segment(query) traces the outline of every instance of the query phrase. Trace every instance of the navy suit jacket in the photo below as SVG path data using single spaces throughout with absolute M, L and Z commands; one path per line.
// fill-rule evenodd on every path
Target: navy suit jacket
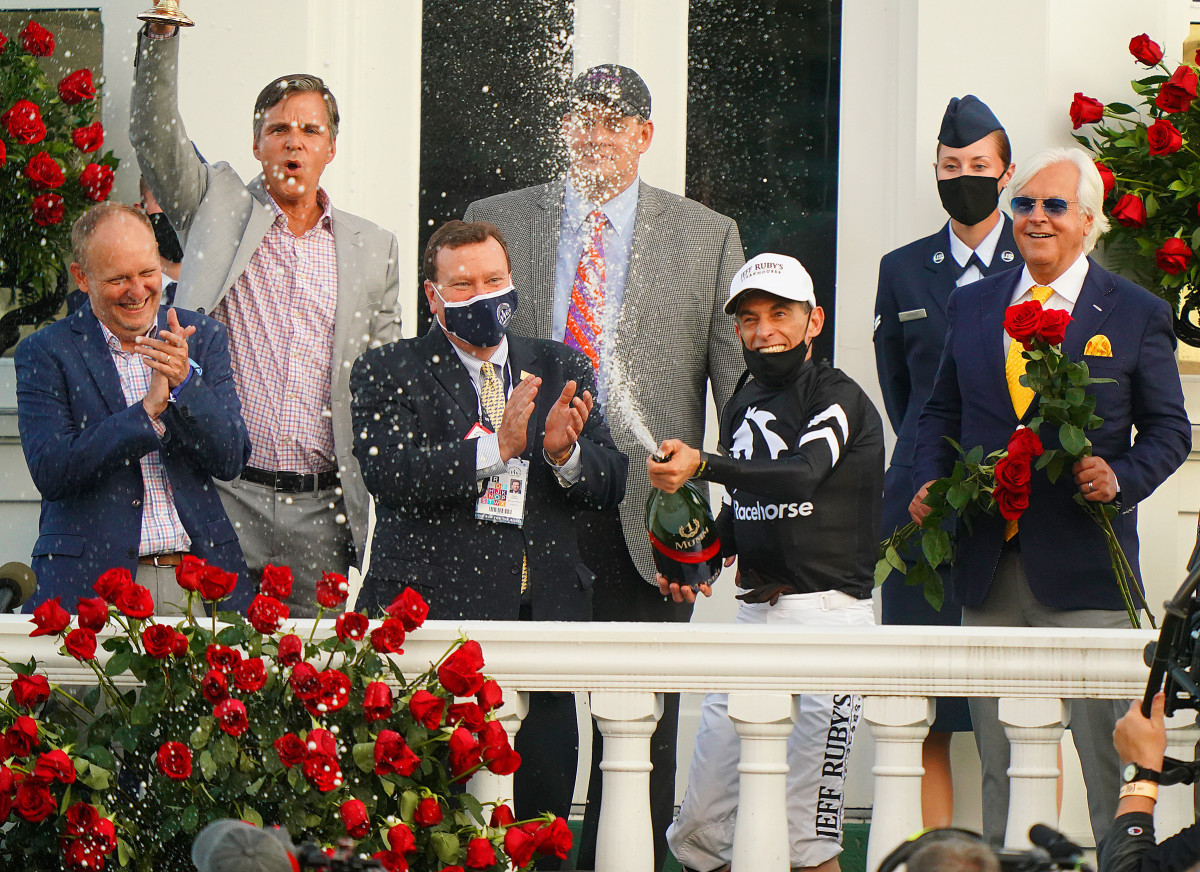
M 1183 463 L 1191 446 L 1191 433 L 1175 359 L 1171 309 L 1166 302 L 1089 260 L 1089 269 L 1062 347 L 1072 360 L 1085 360 L 1094 378 L 1111 378 L 1115 382 L 1088 387 L 1104 424 L 1089 433 L 1094 455 L 1108 461 L 1118 479 L 1121 512 L 1112 523 L 1134 570 L 1138 572 L 1137 505 Z M 1004 370 L 1003 317 L 1022 273 L 1014 270 L 960 288 L 952 294 L 947 312 L 950 330 L 931 396 L 920 415 L 913 472 L 914 493 L 926 482 L 950 473 L 956 454 L 944 437 L 951 437 L 967 449 L 980 444 L 986 453 L 1003 447 L 1014 429 L 1034 416 L 1033 404 L 1019 423 L 1010 400 Z M 1099 525 L 1071 498 L 1078 491 L 1068 471 L 1053 485 L 1043 471 L 1034 471 L 1029 507 L 1020 519 L 1020 552 L 1030 588 L 1041 604 L 1058 609 L 1118 609 L 1123 608 Z M 979 606 L 988 593 L 1003 543 L 1004 521 L 997 516 L 978 519 L 972 533 L 960 527 L 952 587 L 954 600 L 966 606 Z M 1110 338 L 1112 357 L 1083 356 L 1088 339 L 1100 333 Z M 1047 447 L 1059 447 L 1056 429 L 1044 425 L 1040 434 Z
M 888 418 L 897 439 L 891 458 L 891 467 L 903 467 L 903 471 L 890 475 L 884 503 L 883 532 L 885 536 L 909 522 L 907 507 L 913 495 L 909 485 L 918 418 L 931 391 L 948 332 L 947 306 L 960 271 L 950 251 L 948 222 L 938 232 L 897 249 L 884 256 L 880 264 L 873 336 L 879 381 Z M 1024 264 L 1014 241 L 1011 218 L 1001 212 L 1001 234 L 988 269 L 989 276 Z
M 219 323 L 191 312 L 176 310 L 181 324 L 198 328 L 189 340 L 189 356 L 200 366 L 160 418 L 167 432 L 160 440 L 140 402 L 127 406 L 116 367 L 98 321 L 89 305 L 27 337 L 18 347 L 15 356 L 20 437 L 30 473 L 43 498 L 39 535 L 31 558 L 39 585 L 31 605 L 60 595 L 67 610 L 74 609 L 77 597 L 92 595 L 91 586 L 103 571 L 120 566 L 136 575 L 144 490 L 140 459 L 154 450 L 160 451 L 181 521 L 192 542 L 191 553 L 240 575 L 237 595 L 225 604 L 232 608 L 248 604 L 251 584 L 235 531 L 221 504 L 211 479 L 231 480 L 243 469 L 251 448 L 231 376 L 227 334 Z M 159 328 L 166 328 L 166 309 L 158 312 Z
M 419 591 L 429 605 L 431 619 L 514 620 L 519 618 L 522 553 L 527 554 L 534 620 L 591 620 L 592 572 L 580 561 L 575 520 L 578 511 L 615 509 L 624 497 L 629 460 L 613 443 L 598 404 L 593 408 L 579 440 L 583 476 L 568 489 L 561 486 L 542 454 L 546 417 L 568 379 L 595 395 L 594 373 L 586 358 L 561 343 L 509 335 L 509 367 L 515 383 L 527 372 L 542 379 L 528 427 L 526 448 L 521 457 L 531 462 L 523 527 L 477 519 L 476 442 L 463 438 L 479 419 L 477 394 L 467 371 L 436 321 L 426 335 L 368 351 L 354 364 L 351 380 L 355 449 L 366 485 L 376 500 L 377 517 L 369 567 L 358 601 L 359 609 L 383 609 L 407 585 Z

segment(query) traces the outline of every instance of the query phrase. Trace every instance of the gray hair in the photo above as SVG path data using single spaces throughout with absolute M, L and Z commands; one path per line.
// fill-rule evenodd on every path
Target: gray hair
M 91 240 L 98 228 L 109 219 L 121 215 L 129 215 L 143 225 L 152 236 L 154 232 L 152 225 L 145 213 L 139 208 L 114 200 L 107 200 L 88 209 L 74 221 L 71 231 L 72 259 L 86 271 L 88 266 L 87 255 Z
M 908 872 L 999 872 L 1000 868 L 999 862 L 994 852 L 985 844 L 978 840 L 952 834 L 946 838 L 935 841 L 920 848 L 909 857 L 906 864 Z
M 1083 255 L 1090 254 L 1099 238 L 1110 229 L 1110 221 L 1103 211 L 1104 185 L 1093 160 L 1082 149 L 1074 147 L 1059 147 L 1044 150 L 1018 166 L 1009 188 L 1013 196 L 1020 196 L 1024 187 L 1042 170 L 1059 163 L 1070 163 L 1078 169 L 1079 179 L 1075 196 L 1082 216 L 1093 218 L 1091 230 L 1084 239 Z

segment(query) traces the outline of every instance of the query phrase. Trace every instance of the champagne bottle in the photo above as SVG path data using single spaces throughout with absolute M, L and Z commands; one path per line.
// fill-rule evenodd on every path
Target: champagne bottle
M 654 488 L 647 502 L 645 523 L 657 571 L 670 582 L 696 589 L 700 584 L 711 583 L 721 571 L 722 564 L 719 539 L 712 514 L 707 500 L 697 485 L 689 481 L 672 495 Z

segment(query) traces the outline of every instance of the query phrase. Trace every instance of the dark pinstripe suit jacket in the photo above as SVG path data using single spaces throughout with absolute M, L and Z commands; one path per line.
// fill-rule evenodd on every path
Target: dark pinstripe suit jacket
M 613 351 L 632 383 L 632 392 L 656 441 L 674 437 L 699 448 L 705 424 L 706 383 L 710 381 L 719 414 L 745 367 L 731 317 L 722 312 L 732 278 L 745 260 L 736 222 L 693 201 L 641 182 L 631 256 Z M 557 248 L 560 234 L 565 181 L 561 180 L 480 200 L 467 207 L 465 221 L 490 220 L 502 230 L 509 248 L 514 282 L 523 300 L 508 329 L 517 335 L 560 340 L 562 336 L 551 336 Z M 647 452 L 609 408 L 609 423 L 615 443 L 631 459 L 626 495 L 620 509 L 627 546 L 644 577 L 651 582 L 655 575 L 644 526 L 644 506 L 651 490 L 643 462 Z

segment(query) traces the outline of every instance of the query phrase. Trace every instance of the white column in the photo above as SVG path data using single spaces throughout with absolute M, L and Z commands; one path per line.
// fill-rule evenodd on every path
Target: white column
M 1173 834 L 1195 822 L 1193 785 L 1171 785 L 1161 787 L 1155 809 L 1155 828 L 1159 839 Z M 1196 722 L 1196 712 L 1192 710 L 1181 710 L 1166 719 L 1167 735 L 1167 756 L 1180 760 L 1189 761 L 1195 759 L 1196 742 L 1200 737 L 1200 729 Z
M 1058 818 L 1057 806 L 1058 752 L 1065 724 L 1069 718 L 1067 706 L 1058 699 L 1000 698 L 999 703 L 999 720 L 1003 724 L 1010 743 L 1010 763 L 1008 771 L 1010 782 L 1009 812 L 1005 838 L 1005 847 L 1020 848 L 1030 847 L 1028 833 L 1031 826 L 1038 823 L 1057 828 Z
M 785 872 L 791 867 L 786 811 L 787 742 L 796 718 L 796 698 L 788 694 L 736 692 L 728 696 L 728 713 L 741 740 L 739 770 L 740 776 L 739 798 L 731 868 L 737 872 Z
M 603 799 L 598 822 L 596 872 L 653 872 L 653 848 L 649 802 L 650 740 L 663 711 L 662 695 L 651 692 L 622 692 L 606 691 L 591 693 L 591 712 L 603 737 L 602 777 Z
M 501 801 L 511 802 L 513 797 L 513 776 L 495 774 L 482 767 L 472 776 L 467 785 L 468 792 L 482 803 Z M 514 744 L 522 722 L 528 713 L 528 693 L 506 691 L 504 703 L 497 711 L 497 719 L 503 726 L 508 736 L 510 744 Z M 542 810 L 526 810 L 533 814 Z M 521 816 L 522 812 L 518 809 L 517 814 Z M 484 819 L 480 824 L 487 824 Z
M 869 837 L 866 867 L 873 870 L 897 845 L 922 829 L 921 799 L 922 745 L 935 714 L 934 700 L 924 697 L 868 697 L 864 700 L 863 717 L 870 726 L 875 749 L 873 814 Z

